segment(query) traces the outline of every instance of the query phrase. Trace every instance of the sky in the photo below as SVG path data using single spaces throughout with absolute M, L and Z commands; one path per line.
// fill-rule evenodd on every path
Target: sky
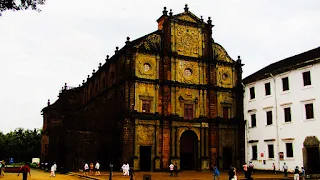
M 116 46 L 123 47 L 127 36 L 133 40 L 156 30 L 158 25 L 156 21 L 162 14 L 163 8 L 172 9 L 174 14 L 183 12 L 185 4 L 188 4 L 190 11 L 199 17 L 202 15 L 205 21 L 210 16 L 214 24 L 213 33 L 214 40 L 225 48 L 230 56 L 235 60 L 240 54 L 243 64 L 243 77 L 247 76 L 269 64 L 320 46 L 320 0 L 314 0 L 211 0 L 163 0 L 159 1 L 139 0 L 118 0 L 114 1 L 98 0 L 47 0 L 46 4 L 40 7 L 41 13 L 35 11 L 5 12 L 0 17 L 0 76 L 1 80 L 0 101 L 0 131 L 6 133 L 20 127 L 27 129 L 42 128 L 43 119 L 41 113 L 41 109 L 46 106 L 48 98 L 53 102 L 58 98 L 59 91 L 65 82 L 70 86 L 78 86 L 93 70 L 98 68 L 99 62 L 104 63 L 105 55 L 113 56 Z

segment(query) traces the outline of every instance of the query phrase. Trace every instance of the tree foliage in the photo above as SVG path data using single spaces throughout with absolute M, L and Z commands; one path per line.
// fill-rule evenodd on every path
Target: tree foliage
M 6 159 L 13 158 L 15 162 L 21 162 L 26 161 L 30 162 L 32 158 L 40 157 L 41 149 L 41 131 L 36 129 L 32 130 L 25 130 L 21 128 L 19 128 L 12 132 L 6 133 L 8 134 L 2 134 L 4 133 L 0 132 L 0 159 Z
M 1 12 L 9 10 L 15 10 L 13 11 L 22 10 L 30 9 L 40 11 L 40 8 L 39 10 L 38 5 L 42 5 L 44 4 L 46 0 L 0 0 L 0 14 L 1 16 Z

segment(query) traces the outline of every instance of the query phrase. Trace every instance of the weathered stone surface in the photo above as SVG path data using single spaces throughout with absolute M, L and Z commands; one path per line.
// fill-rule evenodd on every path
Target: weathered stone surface
M 129 162 L 135 170 L 140 170 L 146 163 L 153 170 L 168 170 L 171 162 L 179 167 L 189 167 L 188 162 L 196 170 L 206 170 L 213 165 L 221 165 L 221 159 L 225 147 L 230 147 L 234 152 L 231 158 L 244 158 L 244 152 L 240 152 L 243 148 L 244 142 L 242 118 L 242 93 L 239 89 L 241 77 L 241 66 L 230 57 L 222 46 L 214 42 L 212 38 L 212 23 L 205 23 L 188 11 L 174 16 L 163 15 L 158 21 L 159 30 L 133 41 L 128 40 L 123 48 L 117 48 L 114 56 L 106 58 L 106 63 L 102 66 L 78 88 L 64 87 L 55 103 L 43 109 L 43 116 L 42 159 L 49 161 L 59 161 L 60 165 L 72 169 L 78 169 L 86 162 L 98 160 L 102 164 L 106 165 L 112 163 L 115 168 L 120 168 L 122 163 Z M 184 152 L 181 146 L 180 139 L 183 133 L 193 131 L 197 138 L 192 152 Z M 142 152 L 141 147 L 149 148 L 151 152 Z M 239 168 L 242 162 L 238 160 L 236 164 Z M 227 108 L 228 112 L 223 111 Z M 142 162 L 145 157 L 144 165 Z

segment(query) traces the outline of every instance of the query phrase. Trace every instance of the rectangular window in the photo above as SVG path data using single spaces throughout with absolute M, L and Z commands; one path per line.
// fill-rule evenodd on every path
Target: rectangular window
M 273 144 L 269 144 L 268 147 L 268 157 L 270 158 L 274 158 L 274 145 Z
M 266 113 L 267 121 L 267 125 L 269 125 L 273 124 L 272 119 L 272 111 L 267 111 Z
M 308 72 L 303 72 L 303 78 L 304 86 L 312 85 L 311 84 L 311 78 L 310 71 L 306 71 Z
M 256 127 L 256 114 L 251 114 L 251 127 Z
M 282 78 L 282 85 L 283 91 L 285 91 L 289 90 L 289 81 L 288 77 L 284 77 L 286 78 Z
M 291 143 L 286 143 L 286 156 L 289 157 L 293 157 L 293 144 Z
M 313 103 L 308 103 L 310 104 L 305 104 L 306 118 L 307 119 L 313 119 L 314 117 Z
M 285 122 L 291 122 L 291 108 L 289 107 L 285 108 L 284 109 L 284 114 Z
M 150 113 L 151 105 L 151 100 L 142 100 L 142 112 L 145 112 Z
M 223 118 L 229 118 L 229 109 L 231 108 L 227 107 L 223 107 Z
M 254 87 L 251 87 L 250 90 L 250 99 L 255 99 L 255 91 Z
M 269 83 L 265 83 L 265 95 L 268 96 L 266 95 L 271 95 L 271 88 L 270 81 Z
M 257 160 L 258 154 L 257 147 L 258 146 L 254 145 L 252 147 L 252 160 Z
M 185 104 L 184 107 L 184 118 L 190 120 L 194 119 L 193 118 L 193 105 L 191 104 Z

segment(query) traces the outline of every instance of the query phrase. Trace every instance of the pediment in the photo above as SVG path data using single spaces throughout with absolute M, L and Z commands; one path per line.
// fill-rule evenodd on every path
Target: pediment
M 186 12 L 179 14 L 175 15 L 175 19 L 182 20 L 182 21 L 186 21 L 194 23 L 203 23 L 199 18 L 192 13 L 190 12 Z
M 233 63 L 234 61 L 228 54 L 224 48 L 220 45 L 216 43 L 214 43 L 213 46 L 214 58 L 219 61 L 230 62 L 228 63 Z

